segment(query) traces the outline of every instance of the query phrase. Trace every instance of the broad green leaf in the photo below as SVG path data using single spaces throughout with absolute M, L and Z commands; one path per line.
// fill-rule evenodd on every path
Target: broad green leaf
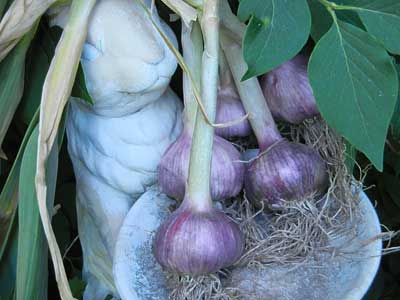
M 267 72 L 295 56 L 307 42 L 311 26 L 311 16 L 306 0 L 241 0 L 238 15 L 243 21 L 251 17 L 245 33 L 243 45 L 244 58 L 248 65 L 248 70 L 242 79 L 247 79 Z
M 319 0 L 308 0 L 308 2 L 312 18 L 312 20 L 311 35 L 314 41 L 318 41 L 329 29 L 330 28 L 332 23 L 332 19 L 329 13 L 324 5 L 319 2 Z
M 337 20 L 332 26 L 328 33 L 322 37 L 316 46 L 309 63 L 309 77 L 319 109 L 325 120 L 359 150 L 364 153 L 380 171 L 383 167 L 383 154 L 387 131 L 396 102 L 398 91 L 398 80 L 396 71 L 392 60 L 382 45 L 366 32 L 350 24 Z
M 9 174 L 6 182 L 1 192 L 0 197 L 0 262 L 1 262 L 7 243 L 15 216 L 18 198 L 18 187 L 22 157 L 29 139 L 34 129 L 38 123 L 39 112 L 37 111 L 32 120 L 26 132 L 15 160 L 12 168 Z
M 310 8 L 312 19 L 311 35 L 314 41 L 318 41 L 330 28 L 332 24 L 333 20 L 325 6 L 318 0 L 307 0 Z M 337 10 L 336 13 L 337 17 L 341 20 L 354 25 L 361 28 L 364 28 L 362 23 L 357 13 L 353 11 L 349 10 Z M 350 6 L 352 0 L 348 0 L 340 2 L 343 4 L 349 4 Z
M 357 11 L 361 19 L 368 31 L 384 44 L 388 51 L 396 54 L 400 54 L 400 0 L 381 0 L 377 1 L 367 0 L 354 0 L 352 6 L 358 7 Z
M 17 45 L 0 64 L 0 143 L 0 158 L 5 158 L 5 156 L 1 149 L 2 143 L 9 126 L 22 96 L 24 84 L 25 56 L 36 30 L 36 25 L 34 28 L 25 35 Z
M 47 241 L 42 226 L 38 208 L 35 186 L 36 162 L 38 143 L 38 127 L 36 127 L 31 136 L 25 150 L 22 161 L 20 176 L 18 214 L 18 256 L 17 267 L 16 290 L 16 300 L 22 300 L 27 299 L 38 300 L 47 299 L 48 259 L 48 254 Z M 58 143 L 55 143 L 46 165 L 46 174 L 48 191 L 47 196 L 47 207 L 50 215 L 52 215 L 57 175 L 58 155 Z

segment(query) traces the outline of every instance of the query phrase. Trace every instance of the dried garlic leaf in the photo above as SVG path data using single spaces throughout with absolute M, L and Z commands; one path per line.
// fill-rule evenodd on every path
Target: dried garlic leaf
M 186 26 L 189 26 L 191 22 L 196 20 L 197 18 L 197 14 L 196 10 L 185 2 L 181 0 L 161 0 L 162 2 L 178 15 L 181 17 Z
M 26 34 L 40 17 L 56 0 L 14 0 L 2 19 L 0 23 L 0 62 L 18 42 L 24 34 Z
M 58 44 L 43 87 L 40 111 L 37 165 L 35 183 L 40 215 L 48 243 L 54 267 L 60 295 L 63 300 L 69 300 L 74 299 L 71 292 L 63 263 L 62 257 L 52 228 L 46 205 L 46 200 L 47 188 L 45 178 L 45 166 L 56 137 L 64 108 L 70 96 L 76 75 L 83 46 L 87 33 L 89 17 L 96 0 L 73 0 L 69 19 Z

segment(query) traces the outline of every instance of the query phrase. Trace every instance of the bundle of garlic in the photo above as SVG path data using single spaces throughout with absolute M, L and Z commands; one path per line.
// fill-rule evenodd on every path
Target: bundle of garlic
M 181 102 L 168 86 L 177 64 L 174 56 L 163 41 L 140 4 L 127 0 L 99 0 L 96 5 L 90 20 L 88 33 L 81 60 L 88 90 L 95 104 L 91 106 L 76 98 L 71 100 L 69 115 L 67 123 L 68 147 L 73 164 L 77 183 L 77 208 L 79 224 L 79 235 L 83 251 L 84 267 L 84 277 L 88 283 L 84 295 L 84 300 L 103 299 L 109 294 L 118 297 L 112 273 L 112 267 L 116 241 L 119 230 L 130 208 L 145 190 L 155 183 L 157 178 L 157 167 L 162 154 L 181 132 Z M 176 39 L 169 27 L 158 18 L 156 11 L 153 11 L 153 18 L 175 44 Z
M 284 269 L 311 257 L 323 248 L 331 250 L 331 236 L 342 236 L 343 229 L 354 224 L 346 219 L 358 205 L 358 194 L 352 191 L 353 180 L 344 167 L 342 142 L 339 136 L 335 141 L 340 146 L 326 150 L 316 147 L 316 136 L 304 134 L 298 139 L 280 133 L 273 118 L 286 108 L 300 107 L 304 98 L 313 105 L 313 112 L 291 122 L 297 123 L 317 112 L 303 64 L 299 67 L 288 62 L 267 75 L 267 102 L 257 79 L 241 80 L 246 68 L 240 44 L 231 29 L 240 35 L 241 27 L 229 15 L 227 1 L 209 0 L 187 2 L 198 10 L 198 20 L 182 24 L 183 60 L 178 53 L 175 35 L 158 16 L 152 1 L 99 0 L 92 14 L 81 60 L 87 87 L 94 104 L 90 105 L 77 98 L 71 100 L 67 123 L 68 142 L 77 182 L 77 204 L 80 239 L 83 251 L 84 277 L 88 284 L 84 294 L 84 300 L 101 300 L 109 295 L 126 300 L 135 299 L 232 299 L 224 286 L 239 293 L 247 290 L 242 278 L 248 274 L 258 282 L 263 279 L 251 268 L 254 264 L 271 265 L 282 263 Z M 231 142 L 224 139 L 250 135 L 252 128 L 259 148 L 251 161 L 242 162 L 240 153 Z M 168 86 L 176 67 L 176 55 L 184 69 L 183 87 L 185 111 L 181 117 L 181 102 Z M 69 10 L 67 5 L 52 12 L 52 23 L 62 25 Z M 243 298 L 260 299 L 259 290 L 248 292 Z M 268 283 L 260 282 L 260 290 L 270 292 Z M 332 152 L 339 160 L 338 166 L 331 163 Z M 328 139 L 334 136 L 329 130 L 325 137 L 321 130 L 317 133 Z M 244 116 L 250 116 L 248 121 L 236 122 Z M 282 93 L 289 85 L 293 93 Z M 211 291 L 207 297 L 203 296 L 206 290 Z

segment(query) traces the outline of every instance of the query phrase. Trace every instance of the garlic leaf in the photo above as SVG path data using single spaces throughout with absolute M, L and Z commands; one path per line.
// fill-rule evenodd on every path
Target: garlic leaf
M 311 25 L 311 17 L 308 5 L 306 0 L 241 0 L 239 7 L 238 16 L 243 21 L 250 18 L 245 34 L 243 44 L 244 58 L 248 65 L 248 69 L 243 79 L 247 79 L 267 72 L 293 57 L 299 52 L 307 41 L 309 36 Z
M 39 128 L 37 125 L 31 135 L 25 149 L 22 160 L 19 181 L 18 202 L 18 252 L 16 284 L 16 299 L 46 299 L 48 291 L 47 287 L 48 269 L 48 250 L 46 237 L 43 230 L 41 222 L 35 190 L 36 161 L 37 153 Z M 48 187 L 47 208 L 52 213 L 57 176 L 58 156 L 58 143 L 55 143 L 55 147 L 52 148 L 46 167 L 46 171 Z
M 328 32 L 320 40 L 317 44 L 309 62 L 309 77 L 318 106 L 324 119 L 359 150 L 364 153 L 379 170 L 383 170 L 383 157 L 386 135 L 395 106 L 398 92 L 398 77 L 392 59 L 381 44 L 369 34 L 357 27 L 339 20 L 335 18 L 334 22 Z

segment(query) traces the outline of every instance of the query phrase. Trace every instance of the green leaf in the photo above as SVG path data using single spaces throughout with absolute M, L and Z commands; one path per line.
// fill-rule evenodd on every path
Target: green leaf
M 295 56 L 302 48 L 307 41 L 310 32 L 311 24 L 311 16 L 306 0 L 241 0 L 239 7 L 238 15 L 243 21 L 251 17 L 245 33 L 243 44 L 244 58 L 248 65 L 248 70 L 242 79 L 248 79 L 252 77 L 266 73 L 279 65 Z
M 399 93 L 396 105 L 394 111 L 391 121 L 391 131 L 392 135 L 395 140 L 400 141 L 400 95 Z M 399 77 L 400 79 L 400 65 L 396 64 L 396 69 Z
M 317 41 L 328 31 L 332 24 L 332 18 L 324 5 L 319 2 L 319 0 L 308 0 L 308 2 L 312 18 L 312 20 L 311 35 L 314 41 Z
M 312 19 L 311 35 L 314 41 L 318 41 L 330 28 L 332 24 L 333 20 L 325 6 L 318 0 L 307 0 L 310 8 Z M 353 11 L 344 10 L 340 10 L 336 12 L 337 17 L 341 20 L 354 25 L 361 28 L 365 28 L 364 27 L 357 13 Z M 341 3 L 344 4 L 351 4 L 353 0 L 342 0 Z
M 380 171 L 383 167 L 383 154 L 387 131 L 396 102 L 398 90 L 398 80 L 396 71 L 392 60 L 380 43 L 367 33 L 352 25 L 337 20 L 327 34 L 323 36 L 316 46 L 309 63 L 309 77 L 319 109 L 325 120 L 359 150 L 364 153 Z
M 41 98 L 43 84 L 53 56 L 56 45 L 49 34 L 48 30 L 42 22 L 40 25 L 40 29 L 32 43 L 30 51 L 28 52 L 26 65 L 24 93 L 18 109 L 18 116 L 22 119 L 24 123 L 28 124 L 39 106 Z
M 0 0 L 0 16 L 3 16 L 3 14 L 5 11 L 5 10 L 8 0 Z
M 17 222 L 16 221 L 11 232 L 12 237 L 8 242 L 4 252 L 4 254 L 0 262 L 0 299 L 3 300 L 13 299 L 13 297 L 15 290 L 16 267 L 17 261 L 17 255 L 18 241 L 16 237 L 17 226 Z
M 86 85 L 85 76 L 80 62 L 77 72 L 74 85 L 72 91 L 71 95 L 74 97 L 78 97 L 78 98 L 82 99 L 91 105 L 95 104 L 94 103 L 87 89 Z
M 37 111 L 32 120 L 26 132 L 23 140 L 12 168 L 7 178 L 7 180 L 1 192 L 0 197 L 0 261 L 2 261 L 3 254 L 5 250 L 15 216 L 16 209 L 18 201 L 18 186 L 20 174 L 20 170 L 22 161 L 23 154 L 25 150 L 26 146 L 31 135 L 38 122 L 39 111 Z
M 87 284 L 78 277 L 76 275 L 75 277 L 69 280 L 69 284 L 74 297 L 78 298 L 76 299 L 81 299 L 83 295 L 84 290 Z
M 31 41 L 35 34 L 36 30 L 36 25 L 34 28 L 26 34 L 12 51 L 7 55 L 0 64 L 0 143 L 0 158 L 5 158 L 5 156 L 1 149 L 2 144 L 6 133 L 22 96 L 24 83 L 25 57 Z
M 48 261 L 48 254 L 47 241 L 42 226 L 37 203 L 35 184 L 37 150 L 38 138 L 38 127 L 36 127 L 29 140 L 22 160 L 20 178 L 18 216 L 19 218 L 17 276 L 16 281 L 16 300 L 30 299 L 37 300 L 47 299 Z M 46 165 L 46 175 L 48 191 L 47 205 L 50 214 L 53 214 L 53 206 L 57 176 L 58 154 L 58 143 L 55 143 Z
M 400 0 L 381 0 L 377 1 L 367 0 L 354 0 L 352 6 L 357 7 L 357 11 L 368 32 L 373 35 L 384 44 L 388 51 L 396 54 L 400 54 Z

